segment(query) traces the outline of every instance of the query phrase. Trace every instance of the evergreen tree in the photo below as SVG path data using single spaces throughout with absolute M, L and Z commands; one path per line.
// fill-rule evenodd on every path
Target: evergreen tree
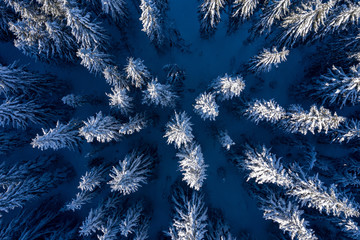
M 357 25 L 359 21 L 360 15 L 360 7 L 359 3 L 355 2 L 356 3 L 350 2 L 346 2 L 343 4 L 338 6 L 333 10 L 328 19 L 326 22 L 325 26 L 323 27 L 322 31 L 319 32 L 319 35 L 324 36 L 330 32 L 339 31 L 337 32 L 349 29 L 350 25 Z
M 285 47 L 280 51 L 277 50 L 274 46 L 270 52 L 268 49 L 264 49 L 260 54 L 254 57 L 250 60 L 249 67 L 250 70 L 257 73 L 264 72 L 269 72 L 272 68 L 273 66 L 278 67 L 278 64 L 287 60 L 286 58 L 290 51 L 285 48 Z
M 131 103 L 133 99 L 133 98 L 128 95 L 127 90 L 116 86 L 113 88 L 111 88 L 112 93 L 106 93 L 106 94 L 109 98 L 110 102 L 109 103 L 110 106 L 119 110 L 122 114 L 127 115 L 131 112 L 132 112 L 133 104 Z
M 142 31 L 146 33 L 150 40 L 150 41 L 159 46 L 163 44 L 164 40 L 164 35 L 162 27 L 162 21 L 159 9 L 153 0 L 141 0 L 140 8 L 142 12 L 141 13 L 141 17 L 139 18 L 142 23 L 143 29 L 142 27 Z
M 280 42 L 284 43 L 285 45 L 293 47 L 297 43 L 299 38 L 304 42 L 308 37 L 311 32 L 318 32 L 320 28 L 324 23 L 327 17 L 330 10 L 335 6 L 336 0 L 331 0 L 326 2 L 322 2 L 319 0 L 314 1 L 310 1 L 306 3 L 301 3 L 301 7 L 297 7 L 296 10 L 286 17 L 282 23 L 282 25 L 285 29 L 280 38 Z
M 112 60 L 110 59 L 110 55 L 104 53 L 95 48 L 94 49 L 88 48 L 79 48 L 77 52 L 77 56 L 82 59 L 80 64 L 87 68 L 91 73 L 96 73 L 94 74 L 102 73 L 106 68 L 109 64 L 112 64 Z
M 262 209 L 264 212 L 264 219 L 271 220 L 279 224 L 279 228 L 285 233 L 286 232 L 290 235 L 291 239 L 308 240 L 314 240 L 318 239 L 315 235 L 312 229 L 307 228 L 308 222 L 302 217 L 303 211 L 299 210 L 298 206 L 290 201 L 286 201 L 282 198 L 278 197 L 272 194 L 266 199 L 262 199 Z
M 130 207 L 126 212 L 124 217 L 120 222 L 120 234 L 125 237 L 128 237 L 128 235 L 132 234 L 136 231 L 135 230 L 139 225 L 141 216 L 143 211 L 143 207 L 141 203 L 137 203 Z
M 277 158 L 276 155 L 271 153 L 269 148 L 268 150 L 264 145 L 263 147 L 258 149 L 246 145 L 245 156 L 244 162 L 239 165 L 244 169 L 250 171 L 247 180 L 248 181 L 251 179 L 255 179 L 255 182 L 259 184 L 267 183 L 271 183 L 288 188 L 293 185 L 293 180 L 284 168 L 280 162 L 281 158 Z
M 350 200 L 344 193 L 337 190 L 335 185 L 331 185 L 328 189 L 323 183 L 323 182 L 319 180 L 317 174 L 316 176 L 304 178 L 304 177 L 296 173 L 292 173 L 292 177 L 295 179 L 293 187 L 287 191 L 287 194 L 296 198 L 298 202 L 300 202 L 302 206 L 306 206 L 310 207 L 315 208 L 321 212 L 325 211 L 327 215 L 342 216 L 346 218 L 351 217 L 359 217 L 360 215 L 359 208 L 358 204 Z
M 245 83 L 242 77 L 239 75 L 235 77 L 230 76 L 226 73 L 224 76 L 220 77 L 220 76 L 215 79 L 212 83 L 211 86 L 215 91 L 216 93 L 220 95 L 222 100 L 229 100 L 233 98 L 234 97 L 239 97 L 241 93 L 244 89 L 245 87 Z
M 49 108 L 38 104 L 33 100 L 26 101 L 26 102 L 19 97 L 15 98 L 10 98 L 5 100 L 0 106 L 0 126 L 12 125 L 13 127 L 25 129 L 28 127 L 29 123 L 38 124 L 44 124 L 48 123 L 53 116 Z
M 109 224 L 109 221 L 116 220 L 113 224 L 120 224 L 119 219 L 114 219 L 113 217 L 114 213 L 118 208 L 120 198 L 114 195 L 111 195 L 100 203 L 95 209 L 90 210 L 88 215 L 82 223 L 80 227 L 79 234 L 81 236 L 88 236 L 92 235 L 98 231 L 106 230 L 108 231 L 112 229 L 107 229 L 105 224 Z M 115 228 L 119 226 L 114 225 Z M 118 233 L 116 231 L 115 235 Z
M 69 94 L 61 98 L 63 103 L 74 108 L 76 108 L 82 106 L 86 101 L 86 100 L 83 96 L 79 95 Z
M 17 62 L 15 62 L 7 66 L 0 65 L 0 72 L 1 76 L 0 83 L 0 92 L 4 93 L 8 97 L 11 95 L 24 95 L 30 97 L 35 96 L 39 96 L 43 95 L 48 94 L 50 88 L 55 88 L 54 78 L 50 75 L 41 74 L 33 73 L 27 70 L 26 70 L 25 66 L 17 66 Z
M 268 5 L 260 16 L 259 20 L 255 25 L 253 29 L 254 32 L 261 34 L 267 29 L 270 34 L 272 24 L 273 26 L 276 21 L 281 20 L 289 13 L 289 8 L 291 4 L 291 0 L 275 0 L 268 4 Z
M 76 224 L 74 220 L 67 219 L 62 216 L 56 204 L 58 202 L 53 197 L 40 202 L 41 206 L 35 206 L 30 209 L 23 210 L 11 217 L 9 223 L 1 222 L 0 239 L 5 240 L 9 240 L 16 239 L 20 240 L 31 239 L 46 239 L 50 240 L 63 239 L 72 239 L 76 238 L 74 224 Z
M 141 185 L 147 183 L 147 179 L 151 172 L 150 168 L 152 164 L 152 159 L 149 157 L 139 153 L 134 150 L 132 153 L 125 156 L 124 160 L 120 160 L 118 166 L 114 166 L 109 174 L 112 179 L 107 183 L 110 185 L 111 191 L 119 191 L 123 195 L 127 195 L 131 193 L 136 192 Z
M 103 72 L 103 75 L 109 85 L 121 88 L 126 88 L 128 91 L 129 89 L 128 84 L 126 80 L 126 78 L 120 71 L 117 66 L 111 64 L 106 66 Z
M 247 104 L 247 108 L 245 110 L 243 114 L 249 118 L 247 119 L 249 119 L 257 124 L 261 121 L 265 121 L 273 123 L 273 124 L 278 122 L 285 118 L 286 114 L 286 111 L 272 99 L 268 101 L 264 100 L 259 100 L 257 99 Z
M 232 9 L 232 13 L 231 17 L 234 18 L 238 18 L 242 20 L 244 20 L 250 17 L 254 12 L 259 2 L 257 0 L 253 1 L 247 0 L 236 0 L 233 2 Z
M 127 64 L 124 70 L 125 70 L 126 74 L 126 78 L 131 80 L 131 84 L 135 86 L 136 88 L 140 88 L 145 84 L 146 80 L 150 78 L 151 76 L 150 72 L 148 71 L 146 66 L 143 64 L 143 60 L 139 58 L 135 59 L 135 60 L 131 57 L 127 59 Z
M 97 235 L 98 239 L 99 240 L 114 240 L 118 239 L 118 236 L 117 236 L 120 231 L 120 226 L 119 228 L 120 220 L 120 219 L 114 215 L 107 219 L 106 223 L 104 224 L 100 227 L 100 231 L 102 232 L 102 235 Z
M 105 142 L 109 142 L 113 140 L 114 140 L 118 141 L 120 136 L 118 132 L 120 128 L 120 124 L 118 123 L 116 119 L 111 116 L 103 116 L 101 111 L 97 113 L 95 117 L 93 116 L 90 117 L 87 122 L 83 121 L 84 125 L 84 126 L 79 129 L 79 135 L 84 137 L 87 141 L 88 142 L 92 142 L 96 137 L 96 141 L 104 143 Z
M 74 212 L 74 211 L 79 210 L 81 209 L 83 205 L 91 201 L 91 200 L 94 196 L 95 195 L 91 192 L 87 191 L 82 191 L 78 193 L 77 193 L 75 198 L 74 198 L 69 202 L 65 204 L 64 211 L 70 211 L 70 210 Z
M 212 34 L 213 34 L 217 26 L 221 19 L 220 15 L 220 11 L 225 7 L 225 0 L 203 0 L 203 3 L 201 4 L 199 12 L 200 12 L 200 32 L 203 37 L 207 37 Z
M 346 141 L 346 143 L 354 139 L 356 139 L 360 138 L 360 121 L 356 119 L 350 119 L 352 120 L 347 120 L 342 126 L 342 127 L 333 131 L 332 130 L 333 137 L 333 141 L 336 141 L 341 143 Z
M 194 111 L 198 114 L 200 115 L 203 120 L 209 119 L 211 121 L 215 121 L 215 117 L 217 117 L 219 113 L 217 104 L 215 101 L 215 97 L 214 93 L 205 93 L 207 92 L 200 94 L 195 100 Z
M 164 66 L 163 69 L 166 72 L 167 82 L 170 84 L 182 83 L 183 82 L 185 78 L 185 74 L 184 70 L 180 68 L 177 64 L 168 64 Z
M 245 153 L 245 160 L 242 167 L 250 171 L 248 179 L 254 178 L 256 182 L 260 184 L 267 183 L 272 183 L 284 188 L 286 190 L 286 194 L 296 198 L 297 201 L 303 206 L 314 208 L 321 212 L 324 210 L 329 215 L 345 217 L 358 217 L 360 214 L 358 204 L 350 200 L 344 193 L 337 190 L 335 185 L 332 185 L 328 188 L 319 180 L 317 175 L 309 178 L 296 163 L 291 170 L 286 170 L 276 157 L 276 156 L 268 151 L 264 146 L 262 152 L 259 152 L 254 148 L 247 146 Z
M 103 182 L 105 180 L 103 176 L 106 170 L 107 169 L 103 166 L 98 166 L 100 167 L 93 167 L 90 171 L 86 171 L 85 175 L 81 176 L 81 180 L 78 187 L 81 191 L 90 191 L 90 192 L 94 191 L 95 188 L 100 187 L 102 181 Z
M 206 178 L 206 168 L 209 166 L 205 164 L 203 156 L 200 145 L 193 143 L 189 146 L 181 148 L 179 152 L 175 155 L 180 159 L 179 163 L 180 167 L 180 170 L 183 174 L 183 180 L 192 188 L 199 191 L 202 186 L 204 181 Z
M 73 151 L 75 147 L 78 147 L 80 141 L 80 137 L 78 135 L 78 127 L 75 121 L 71 121 L 67 124 L 62 124 L 58 121 L 55 128 L 47 130 L 42 129 L 44 135 L 40 136 L 38 133 L 31 143 L 33 148 L 38 148 L 42 150 L 46 150 L 50 148 L 54 150 L 58 150 L 63 148 L 67 148 Z
M 342 68 L 337 68 L 333 65 L 332 69 L 328 69 L 328 73 L 320 76 L 317 80 L 314 87 L 315 93 L 312 95 L 322 100 L 322 104 L 326 103 L 331 104 L 335 104 L 340 105 L 340 109 L 348 103 L 354 105 L 360 102 L 360 67 L 351 66 L 349 73 L 345 73 Z
M 100 229 L 103 224 L 104 214 L 105 214 L 103 208 L 101 207 L 99 207 L 95 209 L 91 209 L 88 215 L 84 221 L 83 221 L 81 227 L 80 225 L 79 235 L 82 236 L 89 236 L 91 235 Z
M 187 116 L 188 115 L 184 112 L 180 113 L 175 112 L 175 114 L 173 118 L 166 124 L 166 132 L 164 136 L 168 138 L 167 140 L 167 144 L 172 144 L 173 142 L 176 148 L 180 148 L 182 146 L 188 146 L 188 144 L 192 141 L 194 137 L 192 133 L 192 124 L 190 121 L 191 118 Z
M 74 61 L 74 50 L 76 49 L 77 45 L 70 32 L 62 20 L 65 16 L 61 4 L 57 4 L 53 1 L 47 1 L 46 4 L 42 1 L 38 1 L 39 5 L 37 3 L 28 1 L 6 0 L 5 2 L 15 10 L 15 12 L 19 14 L 20 18 L 15 22 L 9 22 L 9 29 L 12 31 L 16 38 L 14 42 L 15 47 L 23 51 L 23 53 L 45 61 L 56 60 L 60 59 L 68 61 Z M 51 11 L 49 8 L 51 5 Z
M 115 22 L 120 23 L 125 23 L 127 20 L 127 13 L 126 4 L 124 0 L 101 0 L 101 4 L 103 12 L 110 15 Z
M 0 182 L 3 190 L 0 194 L 0 217 L 2 212 L 8 212 L 17 207 L 22 207 L 29 201 L 35 199 L 41 195 L 47 193 L 50 189 L 55 187 L 67 177 L 66 168 L 57 167 L 56 170 L 52 170 L 56 159 L 55 157 L 39 157 L 39 158 L 17 164 L 11 168 L 4 168 L 4 165 L 0 170 Z
M 151 82 L 147 83 L 147 89 L 143 90 L 143 98 L 142 103 L 145 104 L 149 105 L 153 104 L 155 105 L 159 105 L 162 107 L 174 107 L 175 103 L 173 102 L 175 101 L 177 97 L 173 92 L 171 88 L 171 85 L 158 83 L 157 79 L 156 78 L 151 81 Z
M 196 192 L 192 192 L 191 196 L 187 196 L 181 188 L 177 194 L 172 197 L 174 205 L 175 214 L 173 218 L 173 223 L 169 230 L 166 234 L 173 240 L 188 239 L 199 240 L 204 239 L 205 235 L 207 231 L 207 209 L 203 201 L 203 196 Z
M 235 145 L 235 143 L 228 134 L 227 131 L 221 131 L 219 134 L 218 138 L 220 143 L 224 149 L 225 148 L 228 152 L 230 150 L 231 146 Z
M 308 112 L 303 110 L 300 106 L 296 105 L 292 105 L 287 114 L 289 116 L 283 121 L 283 125 L 286 131 L 293 133 L 297 133 L 298 132 L 302 134 L 306 135 L 308 131 L 315 135 L 315 129 L 319 134 L 322 130 L 327 134 L 329 130 L 333 130 L 339 128 L 340 124 L 346 121 L 344 117 L 339 116 L 335 113 L 332 115 L 330 111 L 322 106 L 318 109 L 315 105 L 311 106 L 310 111 Z
M 133 240 L 145 240 L 149 238 L 148 233 L 150 225 L 150 219 L 147 217 L 143 218 L 142 218 L 136 229 L 134 231 L 134 236 Z
M 136 132 L 139 132 L 146 127 L 147 127 L 148 123 L 148 121 L 142 113 L 137 113 L 134 117 L 129 116 L 129 121 L 121 124 L 119 131 L 120 134 L 129 135 L 130 135 Z
M 71 32 L 82 49 L 87 49 L 104 48 L 107 44 L 108 37 L 103 31 L 103 30 L 97 22 L 91 20 L 91 16 L 89 12 L 85 13 L 83 10 L 76 6 L 73 1 L 64 1 L 63 7 L 65 12 L 66 24 L 71 28 Z
M 234 0 L 232 4 L 231 11 L 231 15 L 229 21 L 229 30 L 227 31 L 233 31 L 237 29 L 240 23 L 241 22 L 249 18 L 253 14 L 259 3 L 259 1 L 257 0 Z

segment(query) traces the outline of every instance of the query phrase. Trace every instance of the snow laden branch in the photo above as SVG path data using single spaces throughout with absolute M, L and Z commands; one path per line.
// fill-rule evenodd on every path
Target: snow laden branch
M 201 94 L 195 99 L 195 103 L 194 108 L 195 113 L 199 114 L 202 119 L 204 120 L 208 119 L 211 121 L 215 121 L 215 117 L 217 117 L 219 113 L 218 108 L 219 107 L 215 100 L 215 94 L 213 93 L 206 93 L 206 92 Z
M 83 121 L 84 126 L 79 129 L 79 135 L 83 137 L 88 141 L 86 142 L 93 142 L 95 138 L 98 142 L 101 142 L 103 143 L 113 141 L 114 139 L 115 141 L 119 140 L 120 134 L 119 135 L 120 124 L 114 117 L 110 116 L 103 116 L 101 111 L 97 113 L 95 117 L 93 116 L 90 117 L 87 122 Z
M 134 233 L 134 240 L 145 240 L 149 239 L 149 234 L 148 234 L 150 226 L 150 218 L 148 217 L 143 217 L 137 227 L 135 228 Z
M 105 217 L 105 212 L 102 206 L 95 209 L 90 209 L 89 213 L 85 220 L 82 223 L 80 227 L 79 234 L 81 236 L 85 236 L 85 237 L 89 236 L 93 234 L 97 231 L 100 230 L 102 223 L 103 225 L 103 220 Z
M 16 22 L 14 18 L 13 20 L 8 22 L 10 31 L 15 35 L 14 45 L 25 54 L 47 62 L 59 60 L 73 61 L 75 58 L 74 53 L 78 47 L 75 39 L 71 32 L 71 29 L 66 25 L 66 21 L 61 21 L 67 17 L 63 8 L 64 4 L 55 3 L 54 1 L 46 1 L 47 4 L 38 2 L 34 2 L 14 0 L 4 1 L 12 7 L 19 17 Z
M 353 239 L 359 239 L 360 237 L 360 228 L 356 222 L 351 219 L 344 219 L 340 221 L 336 224 L 340 226 L 342 231 L 345 232 L 346 235 Z
M 42 150 L 46 150 L 50 148 L 54 150 L 58 150 L 60 149 L 67 148 L 73 150 L 78 146 L 81 139 L 78 135 L 78 125 L 75 121 L 71 121 L 66 124 L 62 124 L 59 122 L 57 122 L 56 127 L 51 129 L 47 130 L 42 129 L 43 134 L 41 137 L 38 133 L 31 143 L 33 148 L 38 148 Z
M 119 227 L 120 220 L 118 216 L 113 215 L 113 216 L 107 218 L 106 222 L 102 225 L 101 226 L 99 230 L 101 233 L 101 235 L 97 235 L 98 240 L 114 240 L 118 239 L 118 235 L 120 231 L 120 225 Z
M 33 160 L 29 160 L 25 162 L 17 164 L 11 168 L 5 168 L 3 164 L 0 169 L 0 186 L 3 188 L 0 194 L 0 218 L 3 212 L 8 212 L 18 207 L 22 207 L 29 201 L 37 198 L 41 195 L 47 193 L 64 179 L 66 179 L 68 169 L 57 167 L 56 170 L 51 170 L 57 158 L 49 157 L 40 157 Z
M 187 116 L 186 112 L 179 113 L 175 112 L 174 116 L 171 119 L 166 125 L 166 132 L 164 136 L 165 137 L 167 137 L 167 144 L 172 144 L 173 142 L 176 148 L 180 148 L 182 146 L 188 146 L 188 144 L 192 141 L 194 137 L 192 133 L 192 124 L 190 121 L 191 118 Z
M 257 73 L 264 72 L 270 72 L 273 66 L 278 67 L 278 64 L 287 60 L 287 55 L 288 57 L 289 51 L 285 47 L 280 51 L 278 51 L 276 47 L 273 47 L 271 51 L 269 49 L 265 49 L 258 55 L 252 58 L 249 63 L 249 70 L 250 70 Z
M 127 195 L 131 193 L 136 192 L 141 185 L 147 183 L 147 179 L 151 172 L 152 160 L 149 156 L 146 156 L 135 151 L 130 154 L 126 155 L 124 159 L 119 161 L 119 165 L 113 167 L 109 175 L 113 179 L 108 182 L 109 186 L 110 184 L 111 191 L 119 191 L 123 195 Z
M 83 10 L 76 6 L 71 6 L 70 4 L 66 4 L 67 1 L 64 2 L 66 3 L 62 5 L 65 12 L 66 24 L 71 28 L 71 32 L 74 37 L 81 47 L 86 49 L 89 48 L 93 49 L 97 47 L 102 47 L 107 45 L 108 37 L 104 32 L 99 23 L 91 20 L 90 12 L 85 13 Z M 75 3 L 72 0 L 71 3 Z
M 189 146 L 181 148 L 179 152 L 176 155 L 179 159 L 180 170 L 183 175 L 183 179 L 189 186 L 189 187 L 199 191 L 202 186 L 204 181 L 206 178 L 206 168 L 209 166 L 205 164 L 203 156 L 200 145 L 192 142 Z

